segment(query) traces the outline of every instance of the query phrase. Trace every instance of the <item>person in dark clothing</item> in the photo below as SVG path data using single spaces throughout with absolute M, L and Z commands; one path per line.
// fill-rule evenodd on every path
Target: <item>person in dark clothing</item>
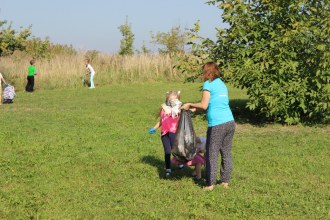
M 37 73 L 35 65 L 35 61 L 33 58 L 30 62 L 30 65 L 28 69 L 27 82 L 27 86 L 26 84 L 25 90 L 28 92 L 33 92 L 34 90 L 34 76 L 38 74 Z

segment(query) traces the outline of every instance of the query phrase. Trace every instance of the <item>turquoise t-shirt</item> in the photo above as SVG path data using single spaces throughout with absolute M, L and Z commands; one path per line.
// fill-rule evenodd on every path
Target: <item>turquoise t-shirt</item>
M 210 92 L 210 99 L 209 104 L 207 110 L 207 114 L 208 126 L 210 127 L 225 123 L 234 120 L 234 118 L 231 110 L 229 104 L 228 90 L 224 82 L 218 78 L 217 78 L 212 81 L 213 82 L 207 81 L 203 84 L 203 90 L 206 90 Z

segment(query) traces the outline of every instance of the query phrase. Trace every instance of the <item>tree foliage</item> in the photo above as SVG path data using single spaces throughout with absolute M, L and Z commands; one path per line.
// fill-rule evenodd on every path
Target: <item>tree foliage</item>
M 11 23 L 6 27 L 3 26 L 8 22 L 6 21 L 0 21 L 0 56 L 10 55 L 11 54 L 16 50 L 25 50 L 28 37 L 31 35 L 31 27 L 27 28 L 21 28 L 20 32 L 18 32 L 12 29 L 12 23 Z
M 25 51 L 32 57 L 38 59 L 47 59 L 49 60 L 52 56 L 51 49 L 50 51 L 51 45 L 51 44 L 48 38 L 47 38 L 44 40 L 43 40 L 39 38 L 33 38 L 28 40 L 27 39 Z
M 293 124 L 301 122 L 302 120 L 329 119 L 330 87 L 330 8 L 328 0 L 282 0 L 278 1 L 262 0 L 214 0 L 207 3 L 216 5 L 223 10 L 222 19 L 231 26 L 227 29 L 219 30 L 218 40 L 211 52 L 218 62 L 224 66 L 226 72 L 232 74 L 232 80 L 236 86 L 247 89 L 249 97 L 248 108 L 252 110 L 256 110 L 277 121 Z
M 164 47 L 159 49 L 159 53 L 173 55 L 182 52 L 184 52 L 184 47 L 187 41 L 187 34 L 186 32 L 182 30 L 180 26 L 174 26 L 176 27 L 172 27 L 170 31 L 166 33 L 164 32 L 159 32 L 156 34 L 151 33 L 152 43 L 158 44 L 163 46 Z
M 185 77 L 187 82 L 193 82 L 198 79 L 201 74 L 201 67 L 205 62 L 211 61 L 215 59 L 213 56 L 212 50 L 215 44 L 212 40 L 203 37 L 199 35 L 200 28 L 199 21 L 194 24 L 194 28 L 188 29 L 186 33 L 186 44 L 190 46 L 189 50 L 184 53 L 176 53 L 174 57 L 175 59 L 175 63 L 174 67 L 182 73 Z
M 6 27 L 3 26 L 8 22 L 6 21 L 0 21 L 0 56 L 4 56 L 12 54 L 16 51 L 22 51 L 30 56 L 34 58 L 41 59 L 49 59 L 55 54 L 60 51 L 65 51 L 69 52 L 69 50 L 74 51 L 74 49 L 65 45 L 55 45 L 50 42 L 48 36 L 44 40 L 35 37 L 31 37 L 31 26 L 28 28 L 21 28 L 19 32 L 13 29 L 12 28 L 12 22 Z
M 146 46 L 143 41 L 143 45 L 141 47 L 141 53 L 144 54 L 149 54 L 150 52 L 150 51 Z
M 127 17 L 126 20 L 125 24 L 119 26 L 118 28 L 120 31 L 123 37 L 123 38 L 120 42 L 120 49 L 119 54 L 122 55 L 133 55 L 134 53 L 133 51 L 134 35 L 132 32 L 131 26 L 128 22 L 128 21 Z

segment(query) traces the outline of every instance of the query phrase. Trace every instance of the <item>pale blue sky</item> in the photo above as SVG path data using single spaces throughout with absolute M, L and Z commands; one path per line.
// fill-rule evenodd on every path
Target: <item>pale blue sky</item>
M 132 31 L 135 36 L 134 45 L 135 49 L 141 49 L 143 42 L 150 50 L 157 50 L 157 46 L 150 44 L 150 32 L 168 32 L 172 27 L 180 25 L 183 28 L 192 28 L 194 23 L 199 19 L 201 27 L 200 35 L 215 40 L 215 27 L 227 27 L 222 23 L 221 16 L 221 11 L 215 6 L 205 4 L 206 0 L 93 0 L 53 0 L 0 0 L 0 6 L 1 10 L 0 15 L 0 20 L 12 21 L 15 29 L 32 25 L 32 32 L 33 36 L 44 38 L 48 36 L 53 43 L 72 44 L 76 49 L 87 50 L 96 50 L 108 53 L 117 53 L 120 45 L 121 35 L 118 26 L 124 24 L 127 15 L 132 28 Z

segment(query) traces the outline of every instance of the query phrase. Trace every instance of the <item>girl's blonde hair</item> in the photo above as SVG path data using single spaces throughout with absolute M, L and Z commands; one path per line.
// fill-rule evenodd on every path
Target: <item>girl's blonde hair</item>
M 165 102 L 167 102 L 169 97 L 172 95 L 178 96 L 177 97 L 180 101 L 180 95 L 181 91 L 171 90 L 169 91 L 167 91 L 165 95 Z
M 169 92 L 168 90 L 165 94 L 165 103 L 167 102 L 168 98 L 172 95 L 176 95 L 179 100 L 180 100 L 180 95 L 181 91 L 171 90 Z M 156 118 L 159 118 L 160 117 L 160 113 L 162 109 L 161 107 L 158 113 L 157 112 Z

